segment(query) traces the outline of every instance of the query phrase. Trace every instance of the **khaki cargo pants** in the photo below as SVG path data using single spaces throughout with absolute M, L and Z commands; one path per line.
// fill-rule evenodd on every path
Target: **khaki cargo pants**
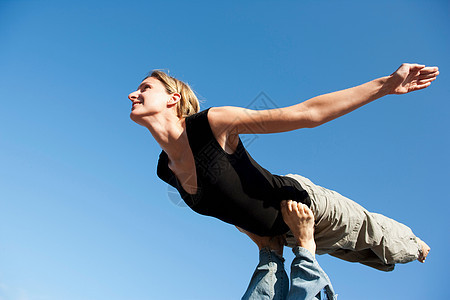
M 326 253 L 350 262 L 358 262 L 383 271 L 392 271 L 396 263 L 405 263 L 418 259 L 420 246 L 417 239 L 409 227 L 380 214 L 370 212 L 355 202 L 334 191 L 316 185 L 306 178 L 299 175 L 289 174 L 287 176 L 297 180 L 310 196 L 311 200 L 311 208 L 315 217 L 315 240 L 317 248 L 316 253 L 320 255 Z M 287 237 L 288 246 L 295 246 L 292 233 L 288 232 Z

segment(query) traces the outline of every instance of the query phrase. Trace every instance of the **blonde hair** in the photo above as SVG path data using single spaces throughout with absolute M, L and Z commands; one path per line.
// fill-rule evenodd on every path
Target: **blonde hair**
M 199 101 L 197 97 L 189 85 L 175 78 L 170 76 L 164 72 L 159 70 L 153 70 L 148 77 L 152 77 L 160 81 L 164 85 L 167 92 L 169 94 L 177 93 L 181 95 L 181 99 L 177 104 L 177 114 L 179 118 L 187 117 L 196 113 L 200 111 L 200 105 Z

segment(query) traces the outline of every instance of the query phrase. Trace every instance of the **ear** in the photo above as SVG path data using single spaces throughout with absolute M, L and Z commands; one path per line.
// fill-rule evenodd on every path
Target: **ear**
M 174 93 L 170 95 L 170 99 L 168 100 L 167 104 L 171 106 L 176 104 L 180 101 L 181 97 L 182 96 L 178 93 Z

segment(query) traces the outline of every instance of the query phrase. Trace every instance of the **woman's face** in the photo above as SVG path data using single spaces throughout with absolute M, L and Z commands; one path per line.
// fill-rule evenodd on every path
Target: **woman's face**
M 140 84 L 137 90 L 129 94 L 128 98 L 132 101 L 132 108 L 131 112 L 130 117 L 133 121 L 138 122 L 143 117 L 153 115 L 158 113 L 162 111 L 167 108 L 168 101 L 171 99 L 171 95 L 167 93 L 165 87 L 159 80 L 152 77 L 148 77 Z

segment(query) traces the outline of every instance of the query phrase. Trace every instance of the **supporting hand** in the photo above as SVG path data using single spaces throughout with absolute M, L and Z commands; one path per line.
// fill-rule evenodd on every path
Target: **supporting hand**
M 405 63 L 400 66 L 390 77 L 388 81 L 391 87 L 390 94 L 403 94 L 418 90 L 424 89 L 430 85 L 432 81 L 434 81 L 439 74 L 438 67 L 426 67 L 425 65 L 413 64 L 407 64 Z
M 245 234 L 250 237 L 251 240 L 258 246 L 259 250 L 263 249 L 264 248 L 268 248 L 271 250 L 275 251 L 278 255 L 282 257 L 283 255 L 283 248 L 286 243 L 285 237 L 283 235 L 272 237 L 264 236 L 266 237 L 259 236 L 250 232 L 247 231 L 237 226 L 235 227 L 241 232 Z

